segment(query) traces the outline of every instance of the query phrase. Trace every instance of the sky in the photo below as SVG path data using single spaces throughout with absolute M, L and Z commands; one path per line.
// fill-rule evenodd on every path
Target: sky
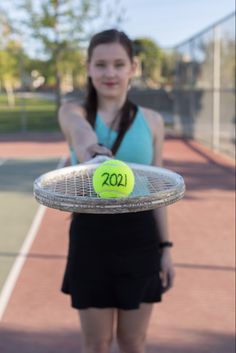
M 176 45 L 195 35 L 197 33 L 203 30 L 222 18 L 235 11 L 235 0 L 120 0 L 120 4 L 126 11 L 126 15 L 127 21 L 123 23 L 122 28 L 132 39 L 136 37 L 145 36 L 153 38 L 160 46 L 168 48 Z
M 172 48 L 188 39 L 218 21 L 235 11 L 235 0 L 104 0 L 106 3 L 114 5 L 119 8 L 123 8 L 124 20 L 120 28 L 126 32 L 131 39 L 139 37 L 148 37 L 153 39 L 157 44 L 163 48 Z M 0 0 L 1 5 L 13 16 L 19 16 L 14 5 L 21 0 Z M 34 47 L 36 43 L 26 43 L 26 50 L 34 52 Z M 111 27 L 109 19 L 106 24 Z M 42 0 L 33 0 L 37 2 Z M 98 28 L 100 30 L 105 28 Z

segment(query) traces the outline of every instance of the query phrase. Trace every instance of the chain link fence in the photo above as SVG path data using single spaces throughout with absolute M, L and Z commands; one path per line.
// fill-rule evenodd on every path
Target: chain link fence
M 175 59 L 174 98 L 174 125 L 176 130 L 183 136 L 196 139 L 211 147 L 216 151 L 222 152 L 231 156 L 235 156 L 235 45 L 235 12 L 204 31 L 175 47 L 174 51 Z

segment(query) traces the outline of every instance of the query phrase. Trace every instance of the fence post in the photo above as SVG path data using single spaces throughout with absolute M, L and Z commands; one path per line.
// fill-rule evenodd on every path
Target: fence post
M 20 79 L 21 83 L 20 102 L 20 108 L 21 106 L 20 114 L 20 118 L 21 132 L 26 132 L 27 130 L 27 116 L 26 112 L 25 99 L 23 96 L 22 87 L 24 90 L 24 68 L 23 55 L 24 54 L 20 53 L 19 63 Z
M 189 123 L 188 133 L 190 138 L 195 138 L 195 132 L 194 134 L 195 126 L 195 86 L 194 81 L 195 83 L 194 70 L 194 42 L 193 38 L 190 42 L 190 64 L 191 62 L 190 71 L 189 84 L 190 90 L 189 95 L 190 93 L 189 100 L 189 110 L 190 114 L 189 119 L 190 120 Z
M 214 27 L 214 38 L 213 61 L 213 125 L 212 144 L 213 150 L 218 151 L 220 148 L 220 52 L 221 48 L 220 35 L 220 29 L 219 25 L 218 25 Z

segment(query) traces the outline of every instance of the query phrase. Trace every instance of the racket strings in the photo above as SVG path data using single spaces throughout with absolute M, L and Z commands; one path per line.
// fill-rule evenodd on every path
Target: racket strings
M 76 173 L 75 173 L 70 177 L 72 178 L 67 178 L 67 185 L 68 195 L 72 196 L 81 197 L 95 197 L 97 196 L 93 189 L 92 182 L 92 175 L 90 171 L 83 170 Z M 62 188 L 63 190 L 63 185 Z
M 133 193 L 135 196 L 144 195 L 144 194 L 149 195 L 153 195 L 157 193 L 164 192 L 176 186 L 176 182 L 174 182 L 173 178 L 168 178 L 166 175 L 162 174 L 157 175 L 157 174 L 152 172 L 146 173 L 148 172 L 137 171 L 135 174 L 136 185 Z
M 80 190 L 81 188 L 81 193 L 83 197 L 97 197 L 97 195 L 93 189 L 92 182 L 92 173 L 89 171 L 85 171 L 81 173 L 81 186 L 78 181 L 77 187 L 78 186 Z
M 56 177 L 52 178 L 45 179 L 42 183 L 41 188 L 46 191 L 56 194 L 75 197 L 92 197 L 98 198 L 98 196 L 95 192 L 92 185 L 92 172 L 90 171 L 83 170 L 70 174 L 60 175 Z M 142 171 L 135 171 L 135 186 L 133 191 L 130 197 L 147 196 L 161 192 L 165 192 L 166 190 L 170 190 L 177 185 L 173 178 L 169 178 L 164 173 L 163 175 L 152 172 Z
M 34 195 L 39 202 L 49 207 L 55 208 L 66 211 L 101 213 L 116 213 L 146 210 L 170 204 L 182 198 L 184 194 L 185 188 L 182 177 L 173 172 L 168 171 L 162 168 L 151 167 L 145 167 L 136 165 L 132 168 L 135 176 L 135 184 L 133 192 L 128 197 L 111 199 L 101 199 L 96 193 L 93 188 L 93 184 L 92 180 L 94 171 L 98 165 L 92 165 L 84 167 L 69 167 L 59 170 L 47 173 L 36 180 L 34 186 Z

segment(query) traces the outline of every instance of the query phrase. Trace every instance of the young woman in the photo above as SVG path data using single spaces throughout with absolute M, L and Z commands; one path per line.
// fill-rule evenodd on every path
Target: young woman
M 161 302 L 161 294 L 173 286 L 174 272 L 171 256 L 165 208 L 160 208 L 153 211 L 110 215 L 98 214 L 74 214 L 71 221 L 68 260 L 62 287 L 64 293 L 70 294 L 73 307 L 79 310 L 82 332 L 84 340 L 84 352 L 89 353 L 108 353 L 113 337 L 114 326 L 116 322 L 116 338 L 122 353 L 144 353 L 146 334 L 154 302 Z M 88 95 L 83 107 L 74 103 L 65 103 L 61 108 L 59 114 L 60 125 L 70 147 L 72 163 L 84 162 L 92 158 L 93 154 L 104 154 L 124 161 L 145 164 L 162 165 L 162 147 L 164 135 L 164 126 L 162 118 L 158 113 L 135 105 L 127 99 L 127 92 L 136 67 L 133 60 L 132 43 L 124 33 L 116 30 L 107 30 L 95 35 L 89 44 L 87 65 L 88 77 Z

